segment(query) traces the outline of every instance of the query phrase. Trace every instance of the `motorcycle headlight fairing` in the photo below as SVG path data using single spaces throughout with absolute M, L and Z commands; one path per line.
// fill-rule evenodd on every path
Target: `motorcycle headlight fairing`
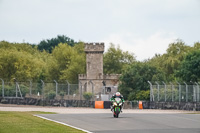
M 117 106 L 117 103 L 115 102 L 114 101 L 113 105 Z

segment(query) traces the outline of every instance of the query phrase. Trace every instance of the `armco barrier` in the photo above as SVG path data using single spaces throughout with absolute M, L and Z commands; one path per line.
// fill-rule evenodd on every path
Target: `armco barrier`
M 104 109 L 109 109 L 111 105 L 111 101 L 104 101 Z
M 102 109 L 109 109 L 111 104 L 111 102 L 109 101 L 95 101 L 95 108 Z

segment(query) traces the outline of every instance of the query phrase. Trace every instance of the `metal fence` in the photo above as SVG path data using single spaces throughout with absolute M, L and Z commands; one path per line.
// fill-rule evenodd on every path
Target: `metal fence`
M 155 82 L 153 85 L 152 83 L 148 81 L 148 82 L 150 85 L 150 101 L 161 102 L 200 102 L 200 91 L 199 84 L 196 82 L 193 83 L 189 85 L 185 82 L 182 83 L 182 84 L 178 82 L 176 83 L 169 83 L 167 84 L 163 82 Z
M 0 82 L 3 84 L 0 84 L 0 97 L 15 98 L 22 98 L 26 97 L 30 98 L 47 99 L 56 99 L 75 100 L 88 100 L 84 98 L 84 94 L 85 94 L 87 89 L 85 88 L 88 86 L 84 86 L 88 83 L 91 83 L 92 87 L 91 95 L 91 99 L 89 99 L 93 101 L 98 100 L 109 100 L 113 93 L 117 91 L 117 86 L 113 86 L 105 88 L 106 87 L 102 87 L 102 90 L 95 92 L 95 89 L 94 84 L 91 80 L 84 83 L 79 82 L 79 84 L 70 84 L 67 80 L 63 83 L 59 83 L 55 80 L 52 82 L 46 82 L 42 80 L 39 82 L 34 82 L 30 81 L 24 82 L 16 82 L 18 81 L 10 82 L 4 82 L 4 80 L 0 78 Z M 111 91 L 106 90 L 110 87 Z
M 78 100 L 83 96 L 80 96 L 79 84 L 70 84 L 69 82 L 63 83 L 59 83 L 54 80 L 54 82 L 48 83 L 41 80 L 41 82 L 38 82 L 38 83 L 30 81 L 26 82 L 4 82 L 4 80 L 0 79 L 2 82 L 2 84 L 0 86 L 0 96 L 5 97 L 21 98 L 26 97 L 36 98 L 45 99 L 71 99 Z

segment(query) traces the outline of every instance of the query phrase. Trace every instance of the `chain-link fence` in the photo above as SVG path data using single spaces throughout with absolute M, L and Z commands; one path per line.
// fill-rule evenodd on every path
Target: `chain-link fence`
M 16 82 L 18 81 L 12 82 L 6 82 L 5 83 L 3 79 L 0 79 L 2 82 L 2 84 L 0 84 L 0 97 L 11 98 L 25 98 L 23 97 L 30 98 L 43 99 L 47 100 L 54 99 L 76 100 L 88 100 L 88 98 L 93 101 L 98 100 L 109 101 L 110 97 L 118 90 L 118 86 L 113 86 L 101 87 L 103 88 L 99 91 L 94 91 L 95 85 L 92 81 L 85 82 L 84 84 L 80 82 L 78 83 L 80 84 L 71 84 L 67 81 L 63 83 L 58 83 L 58 82 L 54 80 L 53 82 L 46 82 L 42 80 L 39 82 L 34 82 L 30 81 L 24 82 Z M 87 83 L 91 83 L 90 86 L 92 89 L 90 93 L 87 92 Z
M 196 82 L 195 82 L 191 85 L 192 84 L 188 85 L 188 84 L 184 82 L 183 84 L 177 82 L 176 84 L 174 83 L 165 84 L 164 82 L 161 83 L 155 82 L 155 84 L 153 84 L 150 82 L 149 81 L 150 87 L 150 101 L 161 102 L 200 102 L 200 88 L 198 83 Z
M 79 85 L 77 84 L 71 84 L 67 82 L 65 83 L 59 83 L 55 81 L 50 83 L 42 81 L 37 83 L 38 82 L 31 82 L 33 81 L 25 82 L 5 82 L 1 79 L 2 80 L 2 84 L 0 86 L 0 97 L 17 98 L 21 98 L 25 97 L 43 99 L 65 99 L 76 100 L 80 100 L 82 96 L 80 94 Z

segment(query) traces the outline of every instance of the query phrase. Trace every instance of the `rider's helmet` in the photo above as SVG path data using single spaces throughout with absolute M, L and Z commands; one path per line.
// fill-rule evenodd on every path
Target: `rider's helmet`
M 116 96 L 120 96 L 121 95 L 120 92 L 116 92 Z

